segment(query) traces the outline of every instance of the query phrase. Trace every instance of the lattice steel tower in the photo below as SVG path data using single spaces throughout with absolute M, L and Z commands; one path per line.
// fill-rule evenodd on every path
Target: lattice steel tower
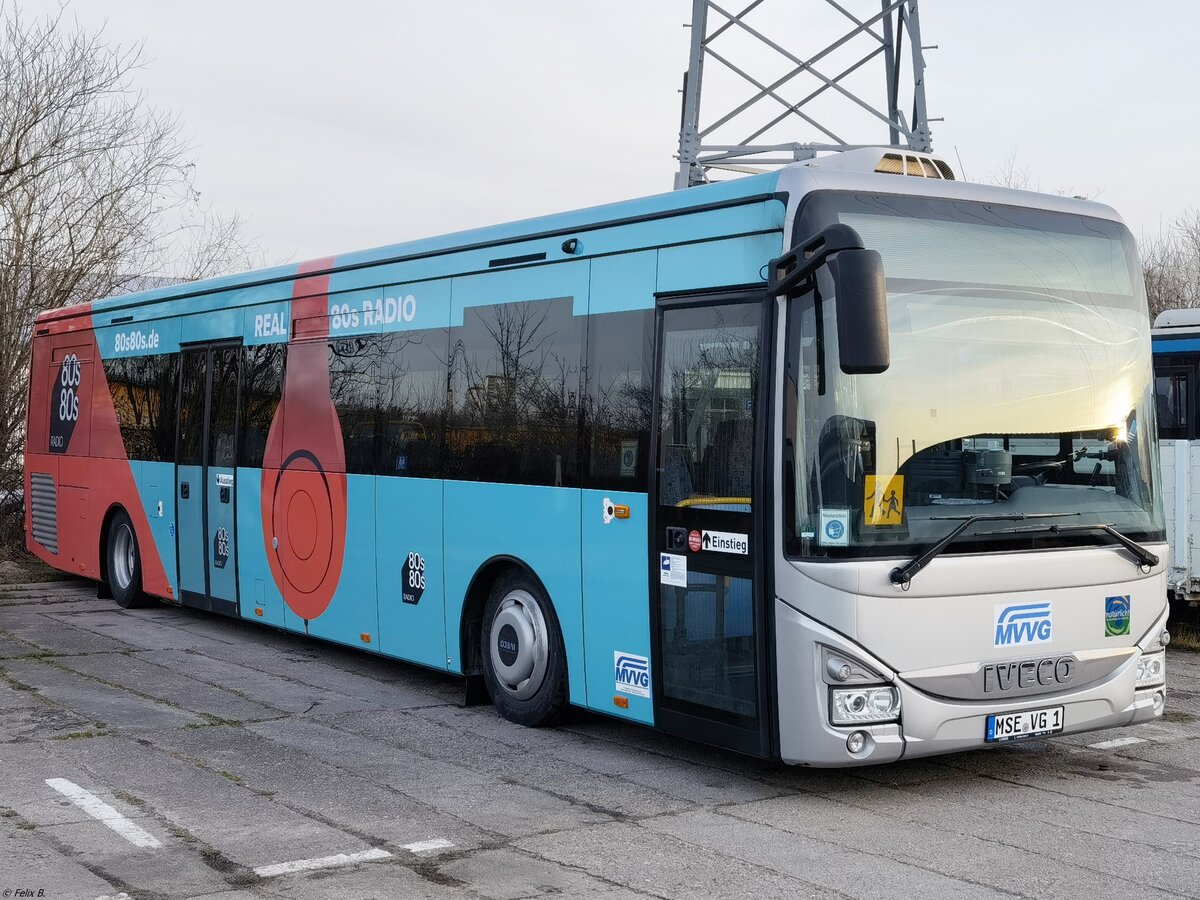
M 924 152 L 932 151 L 929 121 L 924 92 L 924 59 L 916 0 L 870 0 L 866 15 L 851 8 L 865 6 L 864 0 L 774 0 L 762 10 L 765 0 L 752 0 L 739 12 L 730 12 L 713 0 L 693 0 L 690 60 L 684 84 L 676 189 L 706 182 L 708 169 L 755 171 L 813 157 L 818 152 L 887 144 Z M 719 74 L 734 85 L 713 86 L 703 95 L 709 106 L 730 104 L 722 115 L 700 120 L 705 63 L 710 60 L 720 65 Z M 870 122 L 888 131 L 888 140 L 851 143 L 833 129 L 854 128 L 865 137 Z M 781 141 L 797 118 L 819 136 L 816 142 Z M 887 79 L 881 84 L 877 69 L 866 65 L 880 59 Z M 769 24 L 767 15 L 773 12 L 792 18 Z M 792 46 L 787 49 L 769 33 Z

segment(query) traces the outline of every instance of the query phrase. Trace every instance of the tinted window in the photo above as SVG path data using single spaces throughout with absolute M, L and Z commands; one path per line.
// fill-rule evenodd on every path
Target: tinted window
M 211 358 L 212 369 L 209 432 L 209 448 L 208 465 L 217 467 L 232 468 L 236 463 L 237 402 L 241 347 L 226 347 L 213 350 Z
M 594 315 L 588 322 L 588 341 L 587 389 L 584 413 L 584 431 L 588 454 L 585 482 L 588 487 L 638 491 L 645 491 L 652 400 L 653 310 Z
M 445 328 L 388 333 L 384 335 L 380 364 L 380 415 L 379 424 L 381 451 L 379 473 L 386 475 L 429 477 L 441 477 L 447 395 L 448 366 L 447 362 L 448 334 Z
M 574 316 L 572 298 L 467 308 L 464 312 L 464 325 L 451 330 L 451 408 L 447 434 L 448 454 L 447 477 L 471 480 L 560 486 L 579 485 L 579 392 L 585 318 Z
M 1155 390 L 1156 412 L 1161 436 L 1165 438 L 1188 438 L 1192 432 L 1189 395 L 1189 380 L 1190 370 L 1186 368 L 1173 368 L 1157 371 L 1155 378 Z
M 269 432 L 282 392 L 284 368 L 287 344 L 272 344 L 245 348 L 242 393 L 241 433 L 242 447 L 240 465 L 250 467 L 261 467 Z
M 173 462 L 175 453 L 176 408 L 178 396 L 178 358 L 175 354 L 112 359 L 105 361 L 104 368 L 113 405 L 127 456 L 131 460 Z
M 759 362 L 759 307 L 753 303 L 730 307 L 710 307 L 673 311 L 672 326 L 664 336 L 661 395 L 660 474 L 660 504 L 671 505 L 700 501 L 750 505 L 753 464 L 753 432 Z
M 184 351 L 181 355 L 181 384 L 178 441 L 178 463 L 182 465 L 203 465 L 203 437 L 206 390 L 206 350 Z
M 380 337 L 376 335 L 364 335 L 329 341 L 330 395 L 337 412 L 342 431 L 347 473 L 373 474 L 376 468 L 377 436 L 378 380 Z

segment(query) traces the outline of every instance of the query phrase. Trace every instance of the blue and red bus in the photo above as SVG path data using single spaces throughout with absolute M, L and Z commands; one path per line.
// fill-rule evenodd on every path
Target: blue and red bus
M 1131 239 L 1114 212 L 1098 204 L 957 182 L 946 163 L 926 155 L 865 149 L 772 173 L 561 215 L 97 301 L 40 315 L 34 327 L 26 451 L 27 545 L 50 565 L 97 580 L 122 608 L 157 601 L 222 613 L 463 676 L 468 699 L 490 697 L 504 717 L 530 726 L 552 721 L 568 703 L 756 755 L 818 765 L 853 765 L 1147 720 L 1161 714 L 1165 696 L 1163 541 L 1144 292 Z

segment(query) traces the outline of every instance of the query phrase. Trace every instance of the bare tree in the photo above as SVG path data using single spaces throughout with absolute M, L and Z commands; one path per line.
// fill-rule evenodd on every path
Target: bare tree
M 241 219 L 218 217 L 203 206 L 193 184 L 193 167 L 175 117 L 153 109 L 133 86 L 132 73 L 141 63 L 141 47 L 119 47 L 67 20 L 63 11 L 35 22 L 0 0 L 0 494 L 19 485 L 30 334 L 34 317 L 43 310 L 105 297 L 144 283 L 149 274 L 176 281 L 205 276 L 252 261 L 253 250 L 240 238 Z
M 1200 307 L 1200 209 L 1193 209 L 1182 215 L 1156 236 L 1142 239 L 1139 250 L 1145 280 L 1151 318 L 1168 309 Z
M 1033 181 L 1032 169 L 1020 162 L 1017 151 L 1013 150 L 1000 165 L 994 169 L 988 178 L 988 182 L 995 185 L 1020 190 L 1048 193 L 1080 200 L 1095 200 L 1102 194 L 1102 190 L 1097 188 L 1088 192 L 1081 192 L 1072 187 L 1064 188 L 1044 189 L 1040 184 Z
M 1035 190 L 1031 185 L 1031 168 L 1019 163 L 1017 151 L 1013 150 L 1006 158 L 990 175 L 989 181 L 996 185 L 1021 190 Z

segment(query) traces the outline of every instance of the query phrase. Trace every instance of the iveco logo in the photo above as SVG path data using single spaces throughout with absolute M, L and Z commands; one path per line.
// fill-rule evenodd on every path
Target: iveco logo
M 1011 605 L 998 605 L 994 606 L 995 618 L 994 647 L 1050 642 L 1052 634 L 1052 621 L 1051 604 L 1048 602 Z
M 1040 659 L 984 665 L 983 670 L 983 693 L 1004 692 L 1067 684 L 1074 676 L 1077 666 L 1077 660 L 1072 656 L 1063 656 L 1057 658 L 1049 657 Z

